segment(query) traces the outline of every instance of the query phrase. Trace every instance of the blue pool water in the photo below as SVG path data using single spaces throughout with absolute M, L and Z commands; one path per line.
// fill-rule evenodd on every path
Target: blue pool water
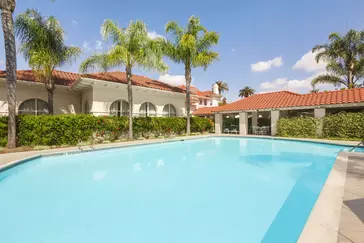
M 338 152 L 344 148 L 339 146 L 278 140 L 237 138 L 209 138 L 188 141 L 132 147 L 61 156 L 43 157 L 18 166 L 0 173 L 0 243 L 118 243 L 122 242 L 133 243 L 235 243 L 240 242 L 256 243 L 260 242 L 289 243 L 296 242 L 313 206 L 332 167 Z

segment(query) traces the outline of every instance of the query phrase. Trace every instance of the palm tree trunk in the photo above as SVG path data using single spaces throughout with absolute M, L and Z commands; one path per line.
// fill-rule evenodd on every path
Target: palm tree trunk
M 46 87 L 48 94 L 48 113 L 49 115 L 53 115 L 54 113 L 54 90 L 55 88 L 53 80 L 50 78 L 46 78 L 49 80 L 46 80 L 45 85 L 46 83 Z
M 126 68 L 127 82 L 128 97 L 129 107 L 129 127 L 128 136 L 128 140 L 132 140 L 133 138 L 133 103 L 132 84 L 132 75 L 131 68 L 129 67 Z
M 192 80 L 191 75 L 191 67 L 188 65 L 185 66 L 185 71 L 186 89 L 186 109 L 187 121 L 186 134 L 189 135 L 190 135 L 191 131 L 190 128 L 190 97 L 190 85 Z
M 353 80 L 353 71 L 352 71 L 354 67 L 354 64 L 352 63 L 350 63 L 348 73 L 348 78 L 347 76 L 348 80 L 348 88 L 350 89 L 354 87 Z
M 7 94 L 8 110 L 8 143 L 7 147 L 11 149 L 16 147 L 16 83 L 17 79 L 16 70 L 17 66 L 16 61 L 16 51 L 14 31 L 12 13 L 15 7 L 15 1 L 8 1 L 0 0 L 0 4 L 2 21 L 2 27 L 4 36 L 6 63 Z

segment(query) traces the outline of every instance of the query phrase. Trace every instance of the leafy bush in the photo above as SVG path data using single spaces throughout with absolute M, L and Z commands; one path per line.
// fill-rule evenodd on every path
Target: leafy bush
M 288 137 L 314 138 L 317 137 L 317 130 L 320 124 L 320 120 L 316 118 L 308 117 L 295 117 L 291 118 L 280 118 L 277 123 L 277 136 Z
M 7 117 L 1 116 L 0 117 L 0 147 L 5 147 L 7 143 L 8 123 L 7 125 L 8 121 Z
M 213 123 L 210 119 L 206 118 L 196 117 L 192 117 L 191 120 L 191 132 L 207 132 L 212 131 L 214 125 Z
M 357 140 L 364 139 L 364 112 L 359 112 L 351 113 L 341 112 L 336 114 L 330 115 L 324 118 L 323 136 L 327 138 L 336 139 Z
M 43 116 L 23 116 L 19 117 L 18 130 L 19 145 L 74 145 L 81 141 L 87 141 L 95 133 L 97 137 L 106 135 L 115 137 L 126 131 L 127 123 L 127 119 L 123 117 L 97 117 L 90 115 L 61 115 L 49 116 L 45 115 Z
M 128 130 L 128 117 L 95 116 L 79 114 L 81 115 L 27 116 L 19 116 L 17 124 L 18 138 L 18 145 L 23 146 L 32 146 L 75 145 L 80 142 L 88 141 L 92 138 L 93 141 L 100 142 L 104 140 L 114 141 L 126 135 Z M 184 133 L 186 129 L 186 119 L 178 117 L 138 117 L 133 119 L 133 132 L 135 138 L 143 137 L 148 138 L 153 135 L 157 137 L 161 135 L 180 134 Z M 191 120 L 191 132 L 198 132 L 211 131 L 213 127 L 213 123 L 209 119 L 194 117 Z M 7 142 L 7 117 L 0 117 L 0 146 L 5 146 Z

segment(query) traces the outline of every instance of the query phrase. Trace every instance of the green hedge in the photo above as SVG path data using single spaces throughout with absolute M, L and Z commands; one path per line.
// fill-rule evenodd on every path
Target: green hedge
M 8 121 L 7 117 L 1 116 L 0 117 L 0 147 L 4 147 L 7 143 L 8 123 L 7 125 Z
M 336 114 L 330 115 L 324 118 L 323 135 L 325 138 L 336 139 L 357 140 L 364 139 L 364 112 L 349 113 L 341 112 Z
M 320 123 L 319 119 L 310 117 L 296 117 L 292 118 L 280 118 L 277 123 L 277 136 L 288 137 L 314 138 L 318 136 L 316 134 L 318 127 Z
M 87 141 L 91 139 L 96 140 L 100 138 L 112 141 L 126 136 L 128 128 L 128 121 L 127 117 L 119 117 L 83 115 L 61 115 L 49 116 L 45 115 L 43 116 L 22 116 L 18 117 L 17 125 L 18 139 L 18 146 L 24 146 L 45 145 L 49 146 L 54 145 L 74 145 L 81 141 Z M 148 138 L 152 136 L 158 137 L 162 135 L 181 134 L 185 132 L 186 128 L 186 119 L 174 117 L 141 117 L 137 118 L 133 118 L 133 131 L 135 139 L 141 136 Z M 197 117 L 191 118 L 191 132 L 207 132 L 213 130 L 213 122 L 209 119 Z M 0 146 L 6 146 L 7 140 L 7 117 L 0 117 Z

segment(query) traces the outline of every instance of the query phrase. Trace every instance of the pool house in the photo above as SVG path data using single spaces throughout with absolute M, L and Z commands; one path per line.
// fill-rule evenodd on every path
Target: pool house
M 306 94 L 300 94 L 288 91 L 282 91 L 258 94 L 231 103 L 223 106 L 207 109 L 199 109 L 193 112 L 194 116 L 213 117 L 215 122 L 215 133 L 219 134 L 224 133 L 246 135 L 250 134 L 257 135 L 270 135 L 275 136 L 277 132 L 277 128 L 276 124 L 280 117 L 300 117 L 304 116 L 315 117 L 320 119 L 329 114 L 336 113 L 341 111 L 354 112 L 359 112 L 364 110 L 364 88 L 355 88 L 357 89 L 330 91 Z

